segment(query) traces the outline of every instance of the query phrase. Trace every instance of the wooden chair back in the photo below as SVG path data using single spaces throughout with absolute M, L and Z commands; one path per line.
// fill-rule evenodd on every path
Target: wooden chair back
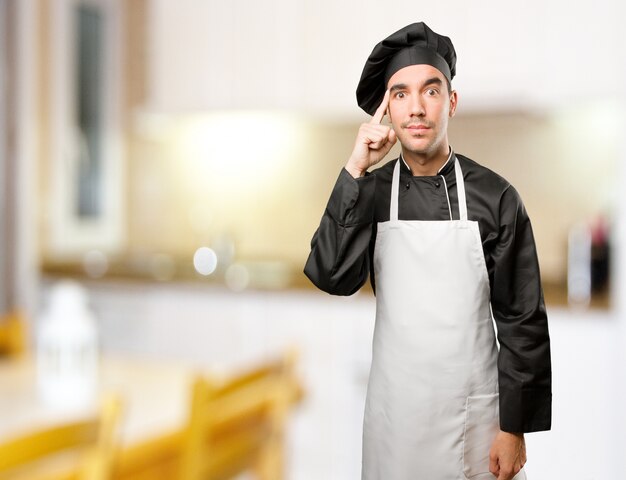
M 180 480 L 218 480 L 232 478 L 241 473 L 251 471 L 261 480 L 279 480 L 283 479 L 284 447 L 284 433 L 286 418 L 290 405 L 299 399 L 302 393 L 294 374 L 296 351 L 289 351 L 282 358 L 236 376 L 224 383 L 219 384 L 207 378 L 201 377 L 194 382 L 188 425 L 183 435 L 180 470 Z
M 78 467 L 73 463 L 68 469 L 69 478 L 80 480 L 107 480 L 111 478 L 116 442 L 116 434 L 120 413 L 120 401 L 113 396 L 104 401 L 99 415 L 79 421 L 75 421 L 43 429 L 8 441 L 0 446 L 0 478 L 12 478 L 13 473 L 18 478 L 38 478 L 45 473 L 46 461 L 51 462 L 56 456 L 78 451 Z M 42 478 L 48 478 L 45 474 Z
M 22 313 L 18 311 L 14 311 L 0 316 L 0 357 L 15 357 L 25 353 L 27 346 L 27 331 L 26 322 Z

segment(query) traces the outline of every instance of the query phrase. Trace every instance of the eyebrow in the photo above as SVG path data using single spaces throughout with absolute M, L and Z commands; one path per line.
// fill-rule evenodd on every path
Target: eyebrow
M 433 77 L 428 79 L 422 84 L 421 88 L 423 88 L 432 85 L 437 85 L 441 86 L 443 83 L 441 79 L 437 77 Z M 408 89 L 408 85 L 404 83 L 400 83 L 390 86 L 390 93 L 400 90 L 404 90 Z
M 441 86 L 443 83 L 441 79 L 437 77 L 433 77 L 424 82 L 424 83 L 422 87 L 424 87 L 435 84 Z
M 394 85 L 390 87 L 390 93 L 392 93 L 398 90 L 405 90 L 409 87 L 408 86 L 407 84 L 400 83 L 398 84 L 394 84 Z

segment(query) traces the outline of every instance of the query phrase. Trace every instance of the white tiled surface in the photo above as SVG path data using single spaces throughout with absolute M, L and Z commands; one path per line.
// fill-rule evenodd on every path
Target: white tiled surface
M 102 348 L 106 351 L 158 358 L 182 359 L 219 368 L 241 365 L 277 352 L 287 345 L 298 345 L 301 351 L 300 372 L 307 396 L 294 415 L 290 432 L 289 478 L 295 480 L 357 480 L 360 475 L 361 428 L 374 318 L 374 300 L 366 294 L 341 299 L 316 292 L 252 292 L 241 294 L 195 285 L 179 286 L 95 284 L 90 286 L 92 306 L 100 322 Z M 620 467 L 623 417 L 619 399 L 623 393 L 624 379 L 619 356 L 624 345 L 619 322 L 609 314 L 577 312 L 550 310 L 554 378 L 553 431 L 527 435 L 529 461 L 527 471 L 530 480 L 558 479 L 577 480 L 619 480 L 623 478 Z

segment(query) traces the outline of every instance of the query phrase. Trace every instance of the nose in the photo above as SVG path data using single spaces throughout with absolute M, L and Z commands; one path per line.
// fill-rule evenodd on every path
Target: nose
M 420 117 L 425 115 L 425 108 L 422 96 L 420 95 L 411 95 L 410 112 L 411 116 L 416 116 Z

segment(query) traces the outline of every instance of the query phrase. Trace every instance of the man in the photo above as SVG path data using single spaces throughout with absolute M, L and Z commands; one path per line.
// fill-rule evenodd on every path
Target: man
M 448 141 L 447 126 L 457 107 L 457 95 L 450 83 L 455 73 L 456 54 L 450 39 L 434 32 L 421 22 L 403 28 L 377 45 L 366 62 L 357 90 L 358 105 L 373 117 L 360 127 L 352 154 L 340 174 L 312 244 L 304 273 L 321 289 L 333 294 L 349 295 L 357 291 L 370 275 L 377 302 L 373 350 L 364 421 L 362 479 L 388 480 L 526 479 L 523 467 L 526 460 L 524 433 L 551 428 L 551 374 L 549 336 L 536 252 L 530 222 L 518 193 L 506 180 L 468 158 L 453 152 Z M 373 171 L 366 171 L 381 161 L 398 139 L 403 149 L 399 158 Z M 381 123 L 387 115 L 392 127 Z M 499 342 L 497 348 L 494 318 Z

